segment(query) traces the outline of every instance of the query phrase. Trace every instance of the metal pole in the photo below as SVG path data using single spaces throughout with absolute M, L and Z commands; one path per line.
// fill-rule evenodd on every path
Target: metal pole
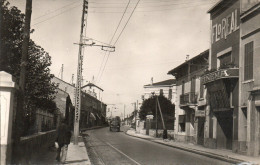
M 79 46 L 78 61 L 77 78 L 76 89 L 75 112 L 74 129 L 74 145 L 78 145 L 79 127 L 80 114 L 81 104 L 81 90 L 82 72 L 82 64 L 83 54 L 82 56 L 83 48 L 83 37 L 84 21 L 85 9 L 85 5 L 88 5 L 86 1 L 84 0 L 83 1 L 83 5 L 82 18 L 81 23 L 80 40 Z
M 63 80 L 63 74 L 64 64 L 62 64 L 61 73 L 61 80 Z
M 124 121 L 125 119 L 125 103 L 124 105 Z
M 134 109 L 135 117 L 135 132 L 136 130 L 136 125 L 137 127 L 136 122 L 136 115 L 137 117 L 136 110 L 137 112 L 136 107 L 136 102 L 135 105 L 135 111 Z
M 156 137 L 158 137 L 158 118 L 157 115 L 158 117 L 157 113 L 158 115 L 157 104 L 157 99 L 156 101 L 157 97 L 158 96 L 155 96 L 156 110 Z

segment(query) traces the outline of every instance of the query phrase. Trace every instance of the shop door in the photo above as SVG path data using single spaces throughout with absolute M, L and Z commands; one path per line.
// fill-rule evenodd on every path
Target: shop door
M 217 148 L 220 148 L 232 150 L 232 146 L 233 122 L 233 118 L 231 114 L 231 113 L 220 112 L 221 114 L 221 115 L 217 117 L 218 124 L 217 127 Z
M 198 120 L 198 131 L 197 129 L 198 133 L 197 131 L 198 137 L 198 143 L 199 145 L 203 145 L 204 143 L 204 126 L 205 118 L 199 117 Z

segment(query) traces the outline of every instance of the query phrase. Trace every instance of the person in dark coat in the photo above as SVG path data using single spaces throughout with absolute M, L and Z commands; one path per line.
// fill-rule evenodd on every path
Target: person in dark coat
M 68 146 L 70 144 L 71 132 L 68 125 L 67 125 L 65 120 L 62 120 L 62 122 L 60 126 L 58 127 L 57 132 L 57 137 L 56 142 L 58 143 L 59 147 L 57 151 L 57 155 L 56 160 L 63 163 L 65 162 L 67 154 Z

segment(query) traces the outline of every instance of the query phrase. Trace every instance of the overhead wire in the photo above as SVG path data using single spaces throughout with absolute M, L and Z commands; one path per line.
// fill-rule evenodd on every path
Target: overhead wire
M 125 8 L 124 12 L 120 20 L 114 33 L 109 43 L 109 46 L 111 44 L 113 39 L 114 39 L 115 34 L 116 34 L 121 23 L 128 8 L 130 3 L 130 0 L 129 0 L 126 7 Z M 99 78 L 100 72 L 102 68 L 104 60 L 106 56 L 107 52 L 105 52 L 105 55 L 103 57 L 100 69 L 98 73 L 97 78 Z M 109 51 L 104 67 L 105 69 L 105 66 L 109 57 L 110 53 Z M 103 74 L 103 71 L 102 72 Z
M 78 4 L 80 5 L 75 6 L 64 11 L 58 14 L 48 18 L 42 21 L 32 24 L 32 26 L 34 26 L 47 21 L 52 19 L 62 14 L 72 10 L 73 9 L 74 9 L 82 5 L 83 4 Z
M 211 4 L 216 2 L 215 1 L 216 0 L 213 0 L 214 2 L 210 3 L 206 3 L 190 6 L 181 7 L 177 8 L 170 9 L 154 10 L 150 10 L 138 11 L 134 11 L 137 12 L 155 12 L 172 11 L 178 9 L 187 8 L 199 6 Z M 60 13 L 50 17 L 46 19 L 36 23 L 32 24 L 32 26 L 33 26 L 43 23 L 56 17 L 67 12 L 71 11 L 71 10 L 76 8 L 77 7 L 81 6 L 81 4 L 78 5 L 73 7 L 72 7 Z M 95 11 L 89 11 L 89 13 L 93 13 L 97 14 L 100 13 L 100 14 L 105 13 L 123 13 L 125 12 L 117 11 L 97 11 L 93 10 Z M 57 12 L 60 9 L 56 9 Z M 67 4 L 69 5 L 65 5 L 68 6 L 72 4 Z M 55 9 L 53 12 L 49 12 L 52 13 L 54 13 Z M 47 14 L 49 13 L 45 14 L 45 15 L 49 15 Z M 176 5 L 178 5 L 177 3 Z M 154 7 L 156 7 L 155 5 Z
M 138 1 L 135 6 L 135 7 L 132 11 L 131 15 L 129 17 L 125 25 L 121 31 L 119 35 L 113 45 L 115 46 L 115 45 L 121 36 L 123 32 L 126 27 L 132 16 L 140 1 L 141 0 L 138 0 Z M 100 76 L 99 81 L 100 81 L 103 74 L 105 68 L 110 54 L 110 51 L 108 57 L 108 58 L 107 58 L 103 69 Z
M 160 5 L 146 6 L 148 5 L 144 6 L 140 6 L 137 8 L 146 8 L 157 7 L 161 7 L 168 6 L 166 7 L 170 6 L 183 5 L 198 3 L 203 2 L 203 3 L 206 1 L 194 1 L 192 2 L 184 3 L 180 3 L 166 4 Z M 123 8 L 125 7 L 117 6 L 93 6 L 90 8 L 98 8 L 102 9 L 107 8 Z M 132 7 L 128 7 L 130 8 L 134 8 L 134 6 Z
M 78 3 L 82 1 L 75 1 L 77 2 L 73 2 L 68 4 L 56 9 L 45 14 L 37 17 L 33 19 L 36 20 L 45 16 L 56 12 L 62 9 L 68 7 L 66 6 L 70 6 L 76 3 Z

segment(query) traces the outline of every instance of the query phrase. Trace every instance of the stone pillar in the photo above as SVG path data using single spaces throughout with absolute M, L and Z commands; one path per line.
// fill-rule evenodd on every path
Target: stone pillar
M 0 101 L 1 117 L 1 164 L 10 164 L 11 158 L 11 151 L 12 145 L 11 147 L 12 132 L 12 128 L 14 112 L 14 104 L 15 106 L 14 100 L 14 96 L 15 90 L 17 87 L 14 80 L 13 76 L 1 70 L 0 75 L 0 97 L 1 103 Z

